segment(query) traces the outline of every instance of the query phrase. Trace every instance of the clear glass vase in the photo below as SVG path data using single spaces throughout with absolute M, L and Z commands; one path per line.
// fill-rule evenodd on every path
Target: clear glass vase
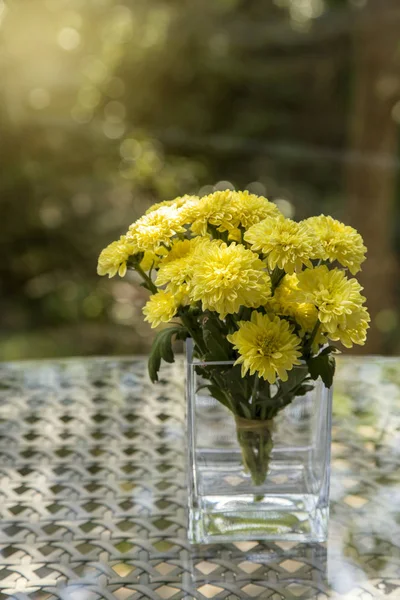
M 278 540 L 320 542 L 326 540 L 329 512 L 330 452 L 331 432 L 332 389 L 327 389 L 320 379 L 305 395 L 293 398 L 273 419 L 260 421 L 235 416 L 219 399 L 214 380 L 210 393 L 205 373 L 229 374 L 229 370 L 234 369 L 233 363 L 220 362 L 205 363 L 193 358 L 192 343 L 187 341 L 187 410 L 189 517 L 189 538 L 192 543 L 203 543 L 256 540 Z

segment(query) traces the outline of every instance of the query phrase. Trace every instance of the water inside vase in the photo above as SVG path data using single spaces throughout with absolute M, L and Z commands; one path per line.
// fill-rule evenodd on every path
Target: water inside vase
M 192 450 L 190 516 L 190 538 L 194 542 L 224 541 L 228 539 L 273 539 L 317 541 L 325 540 L 328 516 L 330 422 L 327 417 L 329 394 L 322 384 L 317 383 L 316 388 L 304 396 L 297 398 L 274 419 L 271 448 L 264 481 L 256 485 L 251 473 L 244 467 L 243 450 L 238 440 L 237 429 L 234 417 L 226 408 L 205 392 L 197 393 L 193 403 Z M 263 450 L 256 448 L 261 438 L 257 435 L 251 449 L 256 455 Z

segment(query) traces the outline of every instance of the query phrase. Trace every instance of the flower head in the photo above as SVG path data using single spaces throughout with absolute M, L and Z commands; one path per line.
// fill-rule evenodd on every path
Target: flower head
M 127 237 L 122 235 L 119 240 L 113 242 L 104 249 L 99 256 L 97 270 L 98 274 L 102 276 L 108 274 L 109 278 L 114 277 L 117 273 L 122 277 L 126 274 L 127 268 L 127 262 L 130 256 L 134 255 L 138 250 L 134 243 L 127 239 Z
M 345 347 L 350 348 L 355 344 L 364 345 L 366 340 L 367 332 L 369 327 L 370 317 L 366 307 L 362 307 L 357 309 L 349 315 L 346 315 L 346 320 L 345 325 L 339 322 L 335 331 L 329 334 L 329 338 L 335 341 L 340 341 Z
M 193 261 L 195 258 L 195 252 L 199 250 L 201 246 L 208 242 L 208 238 L 197 237 L 190 240 L 175 241 L 169 252 L 161 261 L 156 282 L 157 287 L 166 285 L 167 289 L 175 293 L 189 293 L 190 289 L 190 284 L 193 273 Z
M 180 210 L 172 206 L 161 206 L 161 207 L 143 216 L 131 225 L 126 237 L 132 243 L 142 252 L 149 251 L 157 253 L 163 245 L 171 245 L 171 240 L 176 234 L 185 232 L 183 225 L 183 219 Z
M 150 269 L 152 269 L 157 268 L 162 258 L 162 254 L 157 254 L 151 251 L 146 251 L 144 253 L 142 261 L 140 263 L 140 267 L 145 271 L 150 271 Z M 166 248 L 164 252 L 167 252 Z
M 150 297 L 143 309 L 143 312 L 145 316 L 145 320 L 150 323 L 152 328 L 155 328 L 163 322 L 169 322 L 175 315 L 179 306 L 179 297 L 175 294 L 169 291 L 160 290 L 155 294 Z
M 243 306 L 256 308 L 264 303 L 270 295 L 270 279 L 264 269 L 264 265 L 257 255 L 234 242 L 229 246 L 216 240 L 201 245 L 193 263 L 193 273 L 191 285 L 191 300 L 202 302 L 203 310 L 217 311 L 222 320 L 228 314 L 235 314 Z
M 367 249 L 364 245 L 362 237 L 354 228 L 345 225 L 329 216 L 321 215 L 316 217 L 312 217 L 302 222 L 316 234 L 321 243 L 323 252 L 320 257 L 331 262 L 337 261 L 343 266 L 349 268 L 350 272 L 354 275 L 361 269 L 361 265 L 364 260 Z
M 234 221 L 234 209 L 232 205 L 231 196 L 232 192 L 228 190 L 224 192 L 216 192 L 200 199 L 200 202 L 191 205 L 190 209 L 186 211 L 187 218 L 191 223 L 191 229 L 194 234 L 203 236 L 207 235 L 209 226 L 215 227 L 218 231 L 223 232 L 230 231 L 235 228 Z
M 318 311 L 312 303 L 302 302 L 297 301 L 296 297 L 296 293 L 298 289 L 298 278 L 296 274 L 291 275 L 286 275 L 276 289 L 273 297 L 271 298 L 270 303 L 275 312 L 281 315 L 293 317 L 304 332 L 312 331 L 318 318 Z
M 283 216 L 276 205 L 268 200 L 264 197 L 249 193 L 247 190 L 242 192 L 230 192 L 231 202 L 234 211 L 233 226 L 247 229 L 253 225 L 269 217 L 279 218 L 283 218 Z
M 298 274 L 298 283 L 296 297 L 299 302 L 304 302 L 313 304 L 317 308 L 319 321 L 323 324 L 323 327 L 326 331 L 331 333 L 336 331 L 338 326 L 345 329 L 347 316 L 360 309 L 365 299 L 360 292 L 363 289 L 356 279 L 347 279 L 342 270 L 336 269 L 329 270 L 326 266 L 321 266 L 310 270 L 306 270 Z
M 313 232 L 303 224 L 295 222 L 289 219 L 282 219 L 268 218 L 252 226 L 244 235 L 245 241 L 249 243 L 253 251 L 259 252 L 266 256 L 268 267 L 272 270 L 277 267 L 290 274 L 296 271 L 301 270 L 303 266 L 312 267 L 311 259 L 316 258 L 320 252 L 319 241 Z
M 299 350 L 301 341 L 291 330 L 289 323 L 276 316 L 272 317 L 253 311 L 250 321 L 243 321 L 239 323 L 239 331 L 226 336 L 240 355 L 235 364 L 242 364 L 242 377 L 249 371 L 251 375 L 256 373 L 271 384 L 275 383 L 277 376 L 283 381 L 287 381 L 288 377 L 287 372 L 300 363 L 298 359 L 302 354 Z
M 206 235 L 209 224 L 221 232 L 229 232 L 230 238 L 236 241 L 240 241 L 241 237 L 241 233 L 240 229 L 246 229 L 252 225 L 269 216 L 278 218 L 282 216 L 278 208 L 273 203 L 269 202 L 266 198 L 249 193 L 248 191 L 240 192 L 229 190 L 217 191 L 200 199 L 200 200 L 195 206 L 193 203 L 191 211 L 192 231 L 197 235 Z
M 164 201 L 157 203 L 153 205 L 147 210 L 145 214 L 149 214 L 163 207 L 181 208 L 186 205 L 186 203 L 190 204 L 192 202 L 196 202 L 200 200 L 197 196 L 185 195 L 184 196 L 175 198 L 174 200 Z

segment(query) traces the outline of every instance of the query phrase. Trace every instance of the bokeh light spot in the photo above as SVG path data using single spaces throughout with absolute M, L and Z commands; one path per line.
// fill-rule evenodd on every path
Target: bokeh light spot
M 90 57 L 86 62 L 82 70 L 85 75 L 94 83 L 101 83 L 105 81 L 108 75 L 108 69 L 102 60 L 98 59 L 94 57 Z
M 123 159 L 130 160 L 135 160 L 139 158 L 142 152 L 142 148 L 140 143 L 138 140 L 131 138 L 127 138 L 121 142 L 120 149 L 120 154 Z
M 400 84 L 399 80 L 397 76 L 389 75 L 383 75 L 377 79 L 376 86 L 376 92 L 380 99 L 384 100 L 388 100 L 397 98 L 400 88 Z
M 31 107 L 37 110 L 41 110 L 49 106 L 51 98 L 49 93 L 46 89 L 42 88 L 36 88 L 31 90 L 29 94 L 29 103 Z
M 92 109 L 79 105 L 75 106 L 71 109 L 71 115 L 73 119 L 77 122 L 81 124 L 84 124 L 90 122 L 93 116 L 93 114 Z
M 40 209 L 39 214 L 40 214 L 40 218 L 44 226 L 50 229 L 56 228 L 61 224 L 62 220 L 62 213 L 61 208 L 54 203 L 45 201 L 45 202 Z
M 393 106 L 392 113 L 392 117 L 394 121 L 398 124 L 400 124 L 400 101 L 399 101 Z
M 274 200 L 274 201 L 278 208 L 281 212 L 286 218 L 293 218 L 295 213 L 295 209 L 292 203 L 290 203 L 287 199 L 279 198 Z
M 205 196 L 214 192 L 214 186 L 210 185 L 206 185 L 202 187 L 201 187 L 198 192 L 198 196 L 201 197 Z
M 59 33 L 57 39 L 59 46 L 63 49 L 67 51 L 71 51 L 75 49 L 79 46 L 81 38 L 79 32 L 75 29 L 71 27 L 64 27 Z
M 136 171 L 135 163 L 129 160 L 122 160 L 119 165 L 119 172 L 121 176 L 125 179 L 132 179 L 135 177 Z
M 107 120 L 113 122 L 122 122 L 125 117 L 126 113 L 126 109 L 124 105 L 120 102 L 114 100 L 107 103 L 104 109 L 104 112 Z
M 221 180 L 215 184 L 214 189 L 217 191 L 221 191 L 230 190 L 234 191 L 235 190 L 235 186 L 230 182 L 225 180 Z
M 92 198 L 87 194 L 83 193 L 79 193 L 72 196 L 71 201 L 72 206 L 74 211 L 77 215 L 83 216 L 89 213 L 93 207 L 93 203 Z
M 111 310 L 113 320 L 117 322 L 123 323 L 130 322 L 134 316 L 135 312 L 134 307 L 130 304 L 126 303 L 116 302 L 113 306 Z
M 6 14 L 7 8 L 6 4 L 4 0 L 0 0 L 0 26 Z
M 121 138 L 125 131 L 125 125 L 120 122 L 116 122 L 104 121 L 102 127 L 105 136 L 110 139 L 116 139 Z
M 78 99 L 80 104 L 87 108 L 95 108 L 99 103 L 101 98 L 101 94 L 98 89 L 91 85 L 84 86 L 79 92 Z
M 249 183 L 246 187 L 246 188 L 250 193 L 261 196 L 265 196 L 266 194 L 266 188 L 264 184 L 258 181 L 256 181 Z

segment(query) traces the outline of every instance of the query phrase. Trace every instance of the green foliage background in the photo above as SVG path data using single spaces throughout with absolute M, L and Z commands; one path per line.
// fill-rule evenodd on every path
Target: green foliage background
M 0 359 L 97 354 L 146 353 L 152 337 L 140 314 L 147 293 L 128 279 L 107 281 L 95 275 L 98 252 L 122 233 L 152 202 L 186 193 L 202 193 L 227 187 L 246 188 L 277 201 L 286 214 L 301 218 L 322 212 L 351 221 L 364 235 L 372 253 L 380 248 L 379 263 L 389 264 L 378 284 L 373 260 L 363 276 L 375 323 L 367 352 L 393 352 L 397 350 L 398 292 L 393 285 L 397 271 L 397 128 L 400 121 L 399 16 L 392 1 L 384 0 L 377 20 L 374 14 L 375 2 L 321 0 L 204 0 L 199 3 L 182 0 L 20 0 L 7 4 L 0 0 L 0 124 L 1 128 L 0 161 L 1 294 Z M 385 204 L 376 194 L 366 199 L 362 190 L 365 168 L 385 195 Z M 370 210 L 380 213 L 382 226 L 372 232 Z M 358 109 L 357 96 L 372 104 L 371 115 Z M 375 64 L 374 78 L 365 65 Z

